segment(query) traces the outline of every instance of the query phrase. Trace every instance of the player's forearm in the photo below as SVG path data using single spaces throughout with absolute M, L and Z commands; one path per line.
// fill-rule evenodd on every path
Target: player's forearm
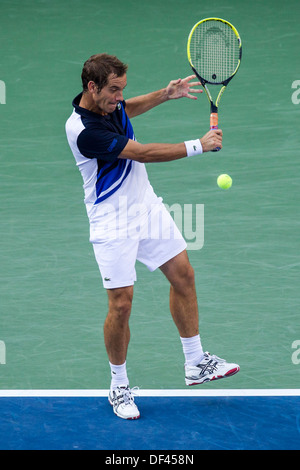
M 150 93 L 145 95 L 142 95 L 126 100 L 126 112 L 130 119 L 131 118 L 144 113 L 157 106 L 163 103 L 169 99 L 166 88 L 156 91 Z
M 187 156 L 198 155 L 202 153 L 211 151 L 218 147 L 218 148 L 222 148 L 222 130 L 220 129 L 208 131 L 201 139 L 198 139 L 175 144 L 158 143 L 142 144 L 136 141 L 129 139 L 119 158 L 130 159 L 144 163 L 155 162 L 165 162 L 179 159 Z
M 125 158 L 134 160 L 142 163 L 157 162 L 165 162 L 183 158 L 187 156 L 187 152 L 186 147 L 184 143 L 174 144 L 157 143 L 145 144 L 141 144 L 130 140 L 122 152 L 119 158 Z

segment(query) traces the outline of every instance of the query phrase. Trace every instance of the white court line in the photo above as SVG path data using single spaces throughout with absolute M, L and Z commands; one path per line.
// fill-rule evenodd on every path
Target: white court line
M 166 389 L 162 390 L 158 389 L 141 389 L 137 391 L 136 395 L 142 397 L 239 397 L 262 396 L 300 396 L 300 389 L 230 389 L 208 390 L 203 390 L 195 389 L 191 390 L 179 389 Z M 90 390 L 76 389 L 73 390 L 59 389 L 48 390 L 40 389 L 34 390 L 0 390 L 0 397 L 107 397 L 109 391 L 100 389 L 88 389 Z

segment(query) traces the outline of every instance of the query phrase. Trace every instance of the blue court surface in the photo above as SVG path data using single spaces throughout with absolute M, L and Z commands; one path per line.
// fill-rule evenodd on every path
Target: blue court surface
M 95 396 L 43 396 L 2 396 L 0 400 L 1 425 L 0 430 L 0 450 L 112 450 L 116 451 L 143 450 L 194 450 L 296 450 L 300 448 L 300 396 L 292 394 L 284 396 L 236 396 L 227 392 L 227 396 L 194 396 L 140 396 L 136 398 L 142 417 L 135 421 L 127 421 L 118 418 L 114 415 L 105 395 Z

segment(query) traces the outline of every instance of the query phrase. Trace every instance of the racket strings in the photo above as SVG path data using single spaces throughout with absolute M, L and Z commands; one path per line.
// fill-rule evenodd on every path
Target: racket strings
M 233 30 L 228 24 L 216 20 L 210 21 L 199 23 L 193 34 L 190 47 L 191 59 L 195 68 L 206 81 L 213 83 L 220 83 L 232 76 L 238 65 L 240 57 L 240 49 L 239 40 Z

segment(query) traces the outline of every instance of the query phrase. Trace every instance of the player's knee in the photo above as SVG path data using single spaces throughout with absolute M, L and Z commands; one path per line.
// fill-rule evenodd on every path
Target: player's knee
M 194 288 L 195 282 L 195 275 L 194 270 L 190 263 L 187 263 L 183 266 L 181 266 L 171 284 L 177 291 L 182 291 L 186 293 L 188 292 L 189 288 Z
M 130 316 L 132 304 L 130 300 L 128 299 L 123 299 L 125 300 L 121 301 L 115 305 L 115 310 L 118 315 L 123 318 L 127 318 Z
M 109 312 L 117 316 L 121 319 L 125 319 L 129 318 L 131 312 L 132 304 L 132 296 L 131 292 L 125 290 L 111 297 L 109 301 Z
M 193 268 L 189 263 L 185 268 L 184 273 L 182 277 L 182 282 L 185 282 L 187 285 L 188 286 L 194 285 L 195 277 L 195 273 Z

